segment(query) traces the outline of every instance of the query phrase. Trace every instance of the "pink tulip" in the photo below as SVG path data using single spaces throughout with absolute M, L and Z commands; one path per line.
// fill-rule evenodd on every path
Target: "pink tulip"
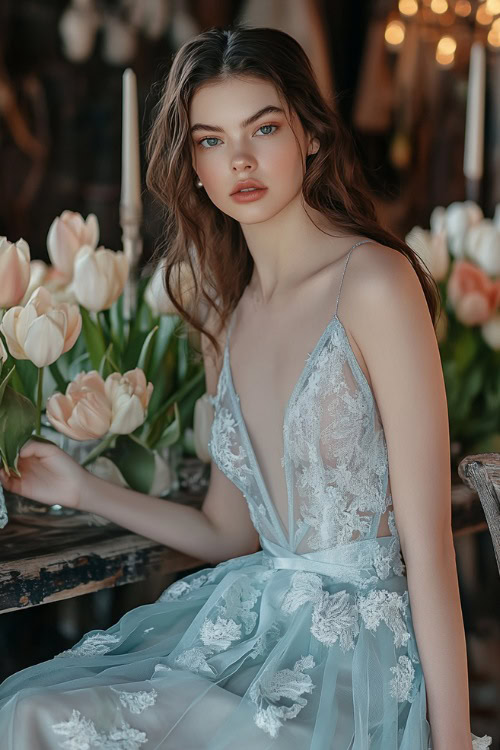
M 76 376 L 66 389 L 66 394 L 54 393 L 47 401 L 46 409 L 47 417 L 55 429 L 73 439 L 81 441 L 101 438 L 109 431 L 111 420 L 111 408 L 105 392 L 105 384 L 103 378 L 96 370 L 87 373 L 83 372 Z
M 48 232 L 47 241 L 48 253 L 53 265 L 61 272 L 68 282 L 73 278 L 74 261 L 76 256 L 82 246 L 89 245 L 92 249 L 96 248 L 99 238 L 99 226 L 95 214 L 89 214 L 86 220 L 77 212 L 65 210 L 62 214 L 53 221 Z
M 145 373 L 138 367 L 122 375 L 118 373 L 113 373 L 106 378 L 105 388 L 108 399 L 111 405 L 112 415 L 112 423 L 109 431 L 116 434 L 129 434 L 144 422 L 147 414 L 147 409 L 153 389 L 153 383 L 146 383 Z
M 61 354 L 72 348 L 78 337 L 81 330 L 82 322 L 81 316 L 77 306 L 66 303 L 55 303 L 50 293 L 43 287 L 39 287 L 32 294 L 25 307 L 18 306 L 10 308 L 4 315 L 0 328 L 5 336 L 10 353 L 14 358 L 22 360 L 29 359 L 39 368 L 50 364 L 57 360 Z
M 24 295 L 30 280 L 30 253 L 28 244 L 21 238 L 16 244 L 10 242 L 4 237 L 0 237 L 0 308 L 8 308 L 18 304 Z
M 468 261 L 458 260 L 454 264 L 447 286 L 447 295 L 455 311 L 457 319 L 469 326 L 485 323 L 495 312 L 500 304 L 500 281 L 493 281 L 481 270 Z

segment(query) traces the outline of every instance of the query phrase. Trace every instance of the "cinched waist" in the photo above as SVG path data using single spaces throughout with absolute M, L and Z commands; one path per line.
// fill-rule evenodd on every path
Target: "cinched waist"
M 365 586 L 375 583 L 392 575 L 403 575 L 403 566 L 398 538 L 394 536 L 386 536 L 356 541 L 317 551 L 299 554 L 261 537 L 260 542 L 268 565 L 274 568 L 300 570 L 322 574 L 344 582 Z

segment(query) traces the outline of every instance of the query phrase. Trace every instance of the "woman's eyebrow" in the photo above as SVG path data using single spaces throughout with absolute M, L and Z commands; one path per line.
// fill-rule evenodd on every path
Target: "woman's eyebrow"
M 264 107 L 248 118 L 241 122 L 240 126 L 244 128 L 256 121 L 263 115 L 271 113 L 276 113 L 285 114 L 282 108 L 273 105 L 269 105 Z M 201 130 L 207 130 L 217 132 L 224 132 L 222 127 L 199 123 L 195 123 L 190 129 L 190 133 Z

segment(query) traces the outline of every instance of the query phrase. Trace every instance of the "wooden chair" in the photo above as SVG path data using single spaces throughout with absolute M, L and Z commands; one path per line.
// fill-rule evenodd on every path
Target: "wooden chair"
M 492 540 L 497 564 L 500 574 L 500 453 L 488 453 L 466 456 L 459 462 L 458 473 L 462 481 L 469 487 L 477 492 L 481 503 Z

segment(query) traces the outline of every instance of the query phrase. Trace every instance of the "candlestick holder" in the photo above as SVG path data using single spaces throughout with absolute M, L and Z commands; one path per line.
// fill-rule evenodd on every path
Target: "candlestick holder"
M 132 207 L 120 204 L 120 225 L 122 229 L 122 243 L 123 251 L 129 262 L 129 276 L 123 292 L 123 315 L 125 320 L 130 321 L 136 312 L 137 296 L 138 268 L 140 258 L 142 254 L 142 238 L 140 233 L 140 229 L 142 217 L 142 211 L 140 207 Z

